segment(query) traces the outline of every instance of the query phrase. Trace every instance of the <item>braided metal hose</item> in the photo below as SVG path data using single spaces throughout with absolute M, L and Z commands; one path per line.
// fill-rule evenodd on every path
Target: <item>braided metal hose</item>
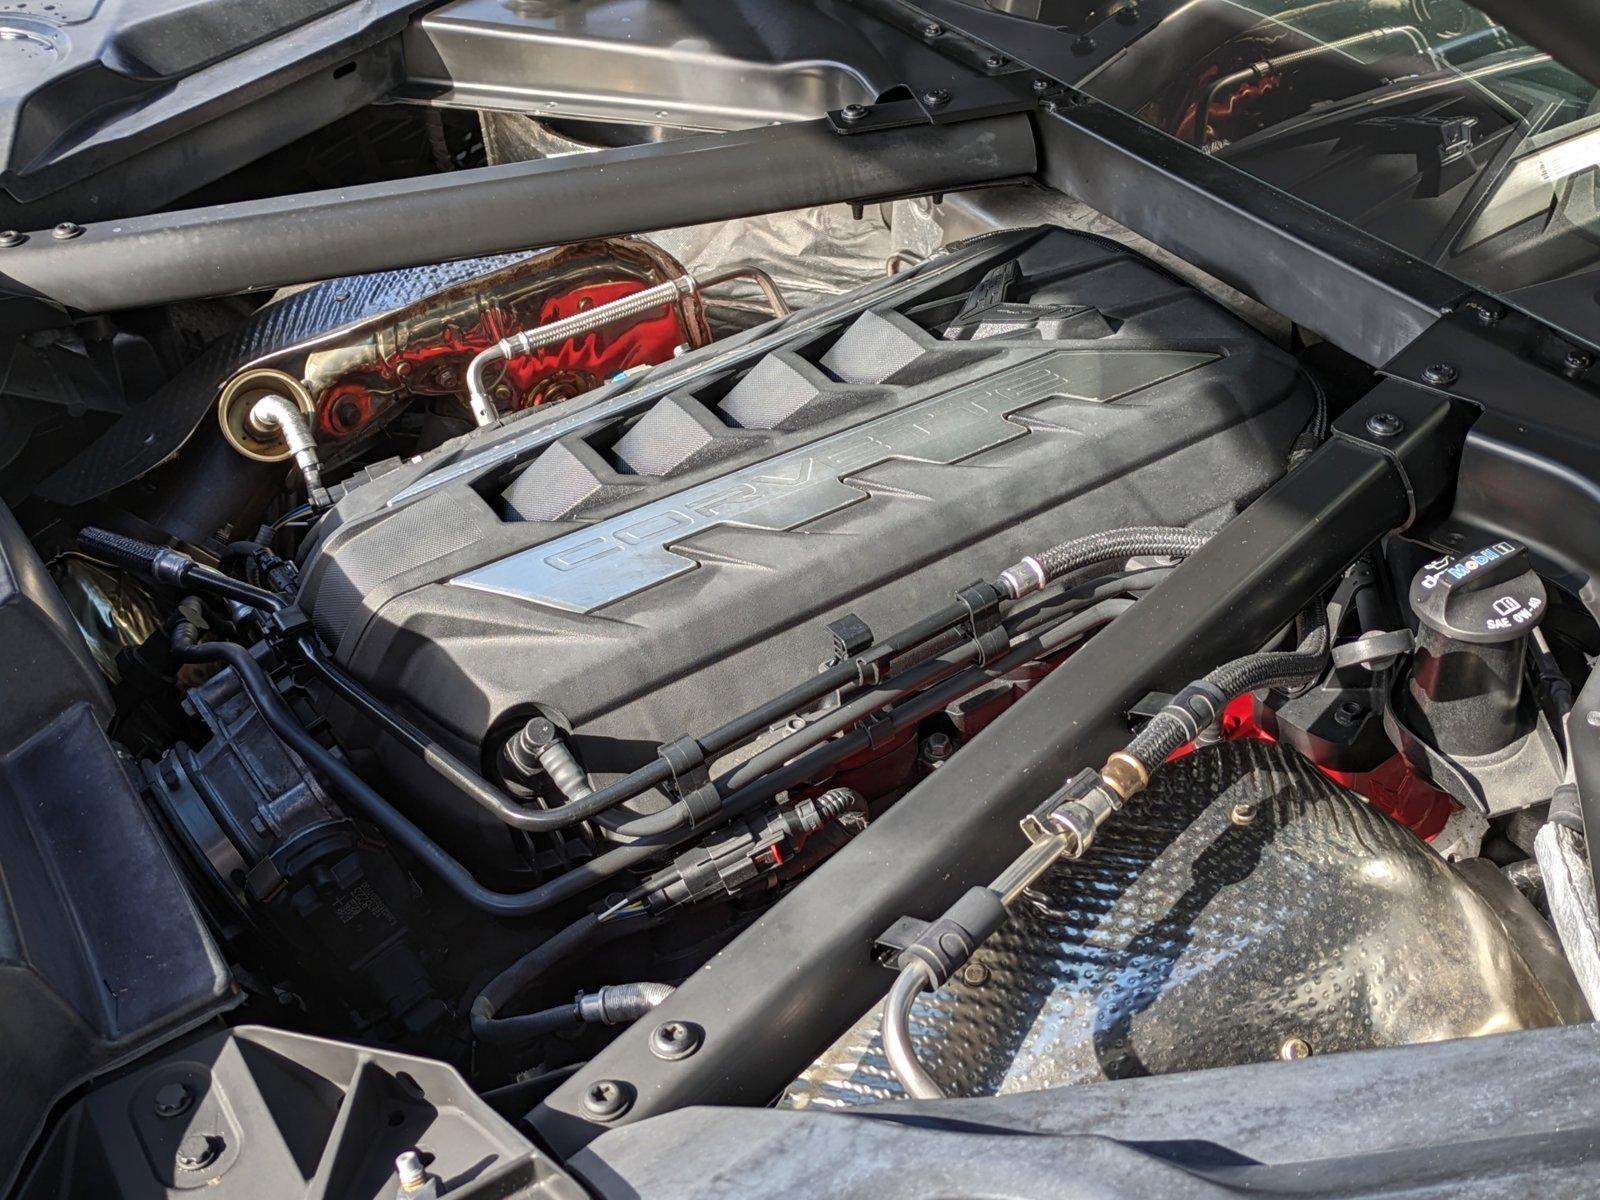
M 1000 574 L 996 582 L 1012 600 L 1040 590 L 1066 574 L 1101 563 L 1123 560 L 1141 555 L 1185 557 L 1201 548 L 1212 535 L 1208 532 L 1176 527 L 1131 527 L 1094 533 L 1070 540 L 1024 558 Z

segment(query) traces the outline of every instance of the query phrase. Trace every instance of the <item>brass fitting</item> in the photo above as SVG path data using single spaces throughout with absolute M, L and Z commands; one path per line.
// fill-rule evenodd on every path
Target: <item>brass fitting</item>
M 1101 771 L 1102 781 L 1124 803 L 1143 790 L 1149 782 L 1149 772 L 1139 760 L 1123 751 L 1118 751 L 1109 757 Z

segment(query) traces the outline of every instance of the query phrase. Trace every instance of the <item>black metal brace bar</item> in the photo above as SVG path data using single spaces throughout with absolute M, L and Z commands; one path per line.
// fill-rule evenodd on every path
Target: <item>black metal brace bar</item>
M 1063 780 L 1127 742 L 1127 711 L 1151 690 L 1172 690 L 1224 661 L 1258 649 L 1373 542 L 1418 514 L 1430 516 L 1448 495 L 1453 466 L 1474 409 L 1397 381 L 1341 418 L 1337 436 L 1241 514 L 1129 611 L 1088 643 L 978 737 L 759 920 L 660 1007 L 658 1019 L 692 1020 L 705 1030 L 704 1044 L 688 1058 L 667 1063 L 649 1052 L 647 1027 L 630 1030 L 598 1055 L 529 1116 L 543 1138 L 567 1155 L 601 1131 L 585 1114 L 583 1094 L 599 1080 L 623 1080 L 637 1094 L 628 1122 L 698 1103 L 766 1103 L 883 993 L 885 980 L 872 955 L 874 940 L 902 913 L 942 911 L 969 885 L 992 877 L 1021 847 L 1017 822 Z M 1400 431 L 1377 446 L 1360 441 L 1360 432 L 1379 407 L 1399 419 Z
M 1017 113 L 938 126 L 907 126 L 842 138 L 818 120 L 332 190 L 98 223 L 66 241 L 39 232 L 0 250 L 0 295 L 39 297 L 76 310 L 100 312 L 269 288 L 315 279 L 358 274 L 837 202 L 865 202 L 952 190 L 1030 176 L 1038 165 L 1030 117 Z

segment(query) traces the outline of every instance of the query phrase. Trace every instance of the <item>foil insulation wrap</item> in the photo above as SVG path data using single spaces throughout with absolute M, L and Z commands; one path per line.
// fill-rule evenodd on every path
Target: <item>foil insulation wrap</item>
M 1478 1035 L 1559 1023 L 1558 1011 L 1488 903 L 1424 842 L 1284 748 L 1260 742 L 1232 742 L 1199 751 L 1160 770 L 1145 793 L 1109 822 L 1085 859 L 1060 865 L 1019 901 L 1007 926 L 987 942 L 948 986 L 922 997 L 911 1014 L 918 1057 L 948 1095 L 984 1095 Z M 845 1107 L 903 1096 L 883 1055 L 875 1009 L 789 1087 L 781 1105 Z

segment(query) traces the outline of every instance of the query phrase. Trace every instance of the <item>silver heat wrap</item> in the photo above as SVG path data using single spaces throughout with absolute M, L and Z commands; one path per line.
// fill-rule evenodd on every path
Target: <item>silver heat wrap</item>
M 1062 864 L 1018 900 L 1010 920 L 945 988 L 923 995 L 911 1012 L 911 1032 L 919 1059 L 947 1095 L 983 1095 L 1493 1033 L 1559 1023 L 1558 1011 L 1487 902 L 1426 844 L 1288 751 L 1263 742 L 1233 742 L 1202 750 L 1159 771 L 1146 792 L 1106 826 L 1086 859 Z M 789 1087 L 781 1105 L 845 1107 L 903 1095 L 884 1061 L 875 1009 Z

